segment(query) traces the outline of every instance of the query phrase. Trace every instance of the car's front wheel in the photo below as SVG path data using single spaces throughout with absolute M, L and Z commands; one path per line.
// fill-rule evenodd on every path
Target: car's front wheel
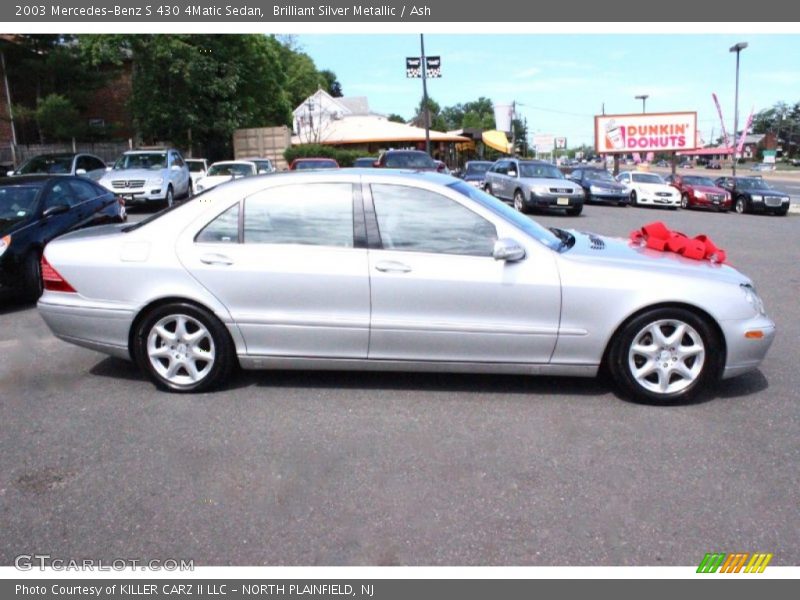
M 22 277 L 23 283 L 22 296 L 25 301 L 36 302 L 43 293 L 43 283 L 41 269 L 41 253 L 37 250 L 32 250 L 25 258 L 22 267 Z
M 229 375 L 235 363 L 235 354 L 233 344 L 225 327 L 215 316 L 203 308 L 187 303 L 173 303 L 153 308 L 140 321 L 135 331 L 134 344 L 134 356 L 139 365 L 159 388 L 174 392 L 199 392 L 221 384 Z
M 740 196 L 736 200 L 734 205 L 734 209 L 737 214 L 744 214 L 747 210 L 747 206 L 745 198 Z
M 635 191 L 631 191 L 630 198 L 630 204 L 633 206 L 638 206 L 638 200 L 636 191 L 634 190 Z
M 173 189 L 171 185 L 169 185 L 167 189 L 166 195 L 165 198 L 165 203 L 167 207 L 171 207 L 173 205 L 174 201 L 174 193 Z
M 515 209 L 519 212 L 525 214 L 527 211 L 525 204 L 524 197 L 522 191 L 518 189 L 515 191 L 513 201 Z
M 724 363 L 724 352 L 716 331 L 708 321 L 689 310 L 681 308 L 657 308 L 643 312 L 626 323 L 617 334 L 608 353 L 607 366 L 622 394 L 633 400 L 654 404 L 674 404 L 691 400 L 708 384 L 717 379 Z
M 680 204 L 682 209 L 688 209 L 689 207 L 689 198 L 688 194 L 684 192 L 681 197 L 681 204 Z

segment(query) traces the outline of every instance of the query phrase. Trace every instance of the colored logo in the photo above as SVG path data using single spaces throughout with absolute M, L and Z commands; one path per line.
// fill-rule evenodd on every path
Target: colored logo
M 737 573 L 741 572 L 748 573 L 763 573 L 769 563 L 774 555 L 770 553 L 732 553 L 728 554 L 724 553 L 707 553 L 697 568 L 697 573 Z

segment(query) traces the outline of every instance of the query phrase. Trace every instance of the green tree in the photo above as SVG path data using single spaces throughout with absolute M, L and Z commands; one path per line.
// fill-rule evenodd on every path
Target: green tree
M 404 124 L 408 121 L 404 118 L 398 114 L 393 113 L 389 115 L 388 114 L 387 120 L 391 122 L 403 123 Z
M 428 96 L 427 109 L 430 129 L 438 131 L 448 131 L 448 124 L 441 114 L 440 104 Z M 418 127 L 425 127 L 425 109 L 426 105 L 423 98 L 419 104 L 412 119 L 411 124 Z
M 35 111 L 35 117 L 39 125 L 43 141 L 68 141 L 72 138 L 80 136 L 84 128 L 79 118 L 79 112 L 70 99 L 58 94 L 50 94 L 40 101 Z
M 332 97 L 343 97 L 342 87 L 334 72 L 330 70 L 321 70 L 319 74 L 323 83 L 322 88 L 326 90 Z

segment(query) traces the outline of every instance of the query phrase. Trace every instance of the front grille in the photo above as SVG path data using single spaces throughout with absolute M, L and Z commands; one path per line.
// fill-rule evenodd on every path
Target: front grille
M 146 180 L 112 180 L 112 187 L 115 189 L 140 188 L 144 186 Z
M 777 207 L 781 206 L 782 202 L 782 198 L 778 197 L 771 197 L 767 196 L 766 198 L 765 196 L 765 202 L 766 206 L 773 207 Z
M 669 192 L 656 192 L 655 195 L 661 197 L 670 197 L 673 195 Z
M 720 194 L 708 194 L 708 199 L 712 201 L 723 201 L 725 197 L 724 195 Z
M 557 194 L 572 194 L 574 190 L 567 188 L 550 188 L 550 193 Z

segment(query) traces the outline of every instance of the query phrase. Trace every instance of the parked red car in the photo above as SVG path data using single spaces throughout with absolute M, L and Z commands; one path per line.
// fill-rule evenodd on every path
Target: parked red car
M 681 192 L 681 205 L 682 209 L 693 208 L 706 208 L 726 212 L 732 208 L 732 199 L 730 193 L 724 189 L 717 186 L 711 178 L 703 176 L 687 175 L 677 175 L 670 175 L 665 178 L 667 183 Z
M 336 169 L 340 168 L 338 163 L 335 159 L 327 158 L 298 158 L 293 160 L 288 169 L 291 170 L 324 169 Z

